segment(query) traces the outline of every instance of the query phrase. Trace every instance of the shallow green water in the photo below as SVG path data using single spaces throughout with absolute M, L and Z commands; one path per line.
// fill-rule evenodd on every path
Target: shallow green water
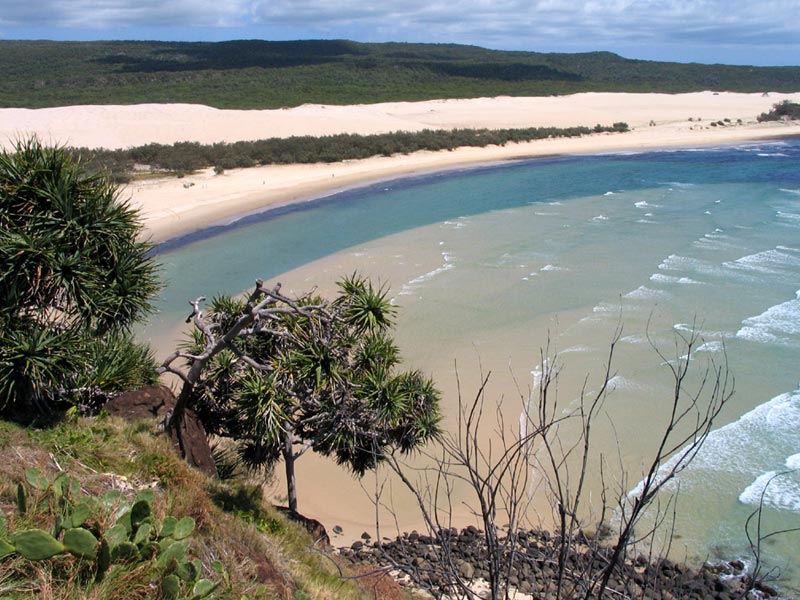
M 548 342 L 559 351 L 562 377 L 558 393 L 565 406 L 575 401 L 588 375 L 588 389 L 599 384 L 610 340 L 618 324 L 624 328 L 614 363 L 613 392 L 605 403 L 610 423 L 600 435 L 596 452 L 619 453 L 633 488 L 671 394 L 666 366 L 651 347 L 651 341 L 670 358 L 675 358 L 675 334 L 698 328 L 703 338 L 692 357 L 699 363 L 727 358 L 737 390 L 697 460 L 681 477 L 676 547 L 686 554 L 749 558 L 743 526 L 771 474 L 800 466 L 800 299 L 800 143 L 786 142 L 711 149 L 544 160 L 387 183 L 345 194 L 162 253 L 168 284 L 159 314 L 145 333 L 159 343 L 184 320 L 188 298 L 245 289 L 256 277 L 280 279 L 299 292 L 318 284 L 328 290 L 334 278 L 357 269 L 389 283 L 400 310 L 398 337 L 408 365 L 433 373 L 446 393 L 446 408 L 453 419 L 456 366 L 463 389 L 476 389 L 482 373 L 492 371 L 490 393 L 503 401 L 512 416 L 534 382 L 541 347 Z M 800 475 L 796 472 L 774 480 L 763 494 L 770 527 L 800 526 Z M 800 539 L 786 535 L 768 546 L 770 560 L 786 569 L 790 588 L 800 579 L 794 566 Z

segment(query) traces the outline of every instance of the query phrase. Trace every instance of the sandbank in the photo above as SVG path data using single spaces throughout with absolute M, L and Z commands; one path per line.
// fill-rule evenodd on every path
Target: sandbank
M 597 153 L 670 147 L 725 144 L 800 134 L 800 124 L 781 122 L 757 124 L 756 117 L 784 99 L 800 102 L 800 94 L 752 94 L 700 92 L 683 94 L 586 93 L 555 97 L 505 97 L 345 106 L 310 105 L 278 110 L 222 110 L 196 105 L 74 106 L 44 109 L 0 109 L 0 143 L 8 147 L 14 141 L 34 134 L 46 142 L 94 148 L 124 148 L 155 142 L 167 144 L 180 141 L 227 142 L 299 135 L 362 134 L 429 129 L 595 126 L 625 121 L 633 130 L 622 134 L 597 134 L 576 138 L 552 139 L 490 147 L 378 157 L 330 164 L 280 165 L 228 171 L 216 176 L 210 168 L 183 178 L 140 179 L 122 189 L 122 195 L 141 211 L 143 223 L 155 243 L 197 231 L 214 224 L 231 220 L 239 215 L 320 197 L 336 191 L 391 178 L 494 162 L 560 154 Z M 711 126 L 722 120 L 726 126 Z

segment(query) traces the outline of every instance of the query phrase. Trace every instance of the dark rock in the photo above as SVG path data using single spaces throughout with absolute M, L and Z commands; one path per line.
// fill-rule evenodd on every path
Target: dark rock
M 335 525 L 332 530 L 333 530 L 334 534 L 339 535 L 340 535 L 343 533 L 343 529 L 341 526 L 337 525 Z
M 104 410 L 113 415 L 119 416 L 128 421 L 135 421 L 145 419 L 157 419 L 163 422 L 170 417 L 177 401 L 171 390 L 164 385 L 146 386 L 137 390 L 125 392 L 105 404 Z M 168 432 L 178 454 L 194 467 L 212 477 L 217 477 L 217 472 L 205 430 L 198 416 L 191 409 L 186 409 L 178 425 Z
M 776 597 L 778 596 L 778 591 L 774 588 L 768 584 L 764 582 L 759 582 L 756 586 L 757 589 L 763 593 L 769 596 Z
M 518 589 L 521 593 L 526 594 L 531 594 L 534 590 L 534 586 L 528 581 L 522 581 L 519 585 Z
M 415 580 L 441 592 L 450 591 L 455 574 L 466 580 L 478 578 L 488 579 L 489 554 L 482 532 L 473 526 L 460 531 L 441 529 L 435 537 L 412 532 L 380 544 L 367 542 L 357 549 L 341 549 L 342 556 L 353 555 L 353 562 L 368 562 L 373 565 L 406 564 Z M 651 562 L 643 555 L 621 562 L 609 582 L 608 597 L 625 597 L 649 600 L 742 600 L 747 586 L 740 578 L 720 579 L 720 573 L 728 574 L 735 569 L 727 564 L 721 569 L 711 565 L 695 571 L 669 560 Z M 503 560 L 513 559 L 513 564 L 503 564 L 503 573 L 508 575 L 508 584 L 535 598 L 550 598 L 556 593 L 556 571 L 558 562 L 560 538 L 541 531 L 529 531 L 515 534 L 518 542 L 526 538 L 529 542 L 527 550 L 521 550 L 521 543 Z M 596 578 L 608 564 L 611 553 L 608 548 L 594 547 L 592 543 L 573 547 L 566 557 L 566 569 L 584 574 Z M 747 600 L 766 600 L 774 590 L 765 586 L 768 590 L 747 594 Z M 448 564 L 455 565 L 456 573 L 448 572 Z
M 364 546 L 363 542 L 359 541 L 355 541 L 351 546 L 352 550 L 357 552 L 361 551 Z
M 106 403 L 103 409 L 112 415 L 118 416 L 130 422 L 146 419 L 164 418 L 174 407 L 176 401 L 173 392 L 166 386 L 162 385 L 144 386 L 137 390 L 124 392 L 115 398 Z
M 361 539 L 365 540 L 369 540 L 371 539 L 371 535 L 367 532 L 365 531 L 360 535 Z
M 468 580 L 472 580 L 475 575 L 475 570 L 474 566 L 470 563 L 465 561 L 460 561 L 458 564 L 458 573 L 461 578 Z
M 330 539 L 323 524 L 317 520 L 305 516 L 295 511 L 292 511 L 287 507 L 276 506 L 274 507 L 291 520 L 303 525 L 310 535 L 316 545 L 326 548 L 330 547 Z

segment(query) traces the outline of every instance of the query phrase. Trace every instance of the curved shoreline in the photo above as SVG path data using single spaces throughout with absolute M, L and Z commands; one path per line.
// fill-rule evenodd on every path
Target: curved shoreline
M 226 226 L 252 215 L 286 210 L 341 193 L 391 180 L 513 161 L 569 155 L 654 150 L 665 148 L 710 146 L 773 140 L 800 135 L 800 125 L 771 123 L 689 132 L 697 135 L 673 134 L 658 127 L 616 134 L 595 134 L 578 138 L 560 138 L 513 144 L 502 147 L 460 148 L 452 151 L 424 152 L 333 163 L 302 165 L 274 165 L 235 170 L 216 176 L 210 168 L 184 178 L 167 178 L 133 183 L 124 188 L 123 196 L 129 195 L 131 203 L 140 210 L 144 225 L 153 242 L 174 247 L 205 236 L 204 232 L 220 226 Z
M 364 134 L 429 129 L 593 126 L 623 121 L 633 129 L 629 133 L 597 134 L 576 138 L 558 138 L 506 145 L 502 147 L 460 148 L 452 151 L 424 152 L 328 164 L 278 165 L 232 170 L 216 177 L 211 168 L 184 178 L 139 180 L 122 189 L 122 196 L 140 211 L 148 235 L 157 243 L 190 234 L 250 213 L 284 207 L 385 180 L 511 160 L 549 156 L 730 144 L 800 134 L 800 123 L 756 123 L 756 117 L 784 99 L 800 103 L 800 94 L 756 94 L 699 92 L 682 94 L 585 93 L 553 97 L 503 97 L 343 106 L 304 105 L 293 109 L 244 111 L 215 109 L 198 105 L 73 106 L 49 109 L 0 109 L 0 146 L 10 147 L 13 140 L 36 134 L 43 142 L 87 147 L 124 148 L 155 142 L 168 144 L 183 141 L 203 143 L 227 142 L 299 135 Z

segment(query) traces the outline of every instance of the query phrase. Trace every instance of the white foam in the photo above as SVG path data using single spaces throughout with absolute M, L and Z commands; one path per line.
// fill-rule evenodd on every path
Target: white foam
M 719 341 L 713 341 L 709 342 L 705 342 L 697 348 L 695 352 L 710 352 L 715 353 L 720 352 L 724 350 L 724 346 L 723 342 Z
M 800 336 L 800 290 L 795 299 L 771 307 L 759 315 L 746 319 L 742 323 L 743 327 L 736 332 L 736 337 L 743 339 L 765 343 L 790 344 L 797 341 L 793 336 Z
M 701 330 L 689 323 L 679 323 L 672 325 L 674 330 L 692 335 L 696 335 L 703 339 L 724 339 L 736 335 L 731 332 L 721 331 L 711 331 Z
M 711 432 L 706 440 L 705 446 L 695 461 L 695 467 L 711 468 L 721 471 L 746 473 L 754 476 L 764 472 L 762 462 L 777 460 L 768 458 L 779 451 L 776 447 L 776 440 L 789 444 L 800 442 L 800 390 L 780 395 L 742 415 L 738 420 Z
M 640 201 L 635 203 L 634 202 L 634 206 L 638 208 L 644 208 L 652 206 L 646 201 Z
M 587 346 L 582 346 L 573 346 L 560 351 L 559 354 L 578 353 L 587 353 L 592 350 Z
M 625 390 L 642 391 L 647 389 L 647 387 L 628 378 L 619 375 L 615 375 L 608 380 L 608 387 L 609 391 L 620 390 Z
M 687 277 L 681 277 L 666 275 L 659 273 L 655 273 L 650 276 L 650 280 L 654 282 L 671 284 L 694 285 L 705 285 L 704 283 Z
M 709 275 L 715 275 L 719 272 L 719 268 L 715 265 L 697 258 L 687 257 L 673 254 L 669 256 L 657 266 L 660 270 L 673 271 L 693 271 L 697 273 Z
M 800 195 L 800 189 L 793 189 L 779 188 L 779 191 L 786 193 L 798 195 Z
M 786 468 L 794 470 L 800 469 L 800 453 L 788 457 L 785 462 Z
M 762 505 L 774 508 L 800 512 L 800 478 L 791 473 L 768 471 L 758 477 L 742 491 L 739 497 L 739 501 L 745 504 L 756 506 Z
M 703 249 L 701 250 L 715 251 L 728 250 L 734 247 L 730 244 L 719 239 L 709 238 L 703 238 L 693 242 L 694 246 Z
M 439 267 L 412 279 L 402 286 L 400 291 L 398 293 L 399 296 L 408 295 L 412 295 L 415 293 L 414 288 L 431 280 L 441 274 L 454 268 L 455 264 L 451 262 L 452 256 L 446 252 L 442 252 L 442 256 L 445 262 Z
M 569 269 L 567 268 L 554 265 L 550 264 L 548 264 L 542 267 L 541 267 L 540 271 L 546 272 L 551 271 L 568 271 Z
M 764 462 L 775 464 L 776 440 L 795 445 L 800 444 L 800 390 L 780 395 L 744 414 L 736 421 L 710 432 L 703 445 L 681 477 L 682 482 L 694 473 L 699 473 L 699 478 L 707 478 L 706 472 L 741 473 L 757 478 L 740 496 L 740 501 L 749 503 L 763 489 L 763 485 L 774 473 L 765 473 Z M 658 475 L 664 476 L 683 458 L 690 448 L 686 447 L 661 466 Z M 775 488 L 775 498 L 782 498 L 783 504 L 792 504 L 800 495 Z M 643 482 L 639 482 L 637 486 L 629 492 L 629 497 L 641 492 Z M 760 481 L 760 487 L 755 484 Z
M 596 221 L 594 222 L 601 221 L 607 221 L 608 219 L 609 218 L 603 215 L 599 215 L 594 217 L 593 217 L 592 221 Z
M 736 260 L 723 263 L 723 267 L 731 274 L 753 280 L 759 280 L 766 276 L 772 277 L 776 276 L 782 279 L 786 278 L 796 280 L 800 266 L 800 256 L 791 251 L 782 250 L 775 248 L 742 257 Z
M 448 220 L 443 222 L 441 226 L 443 228 L 456 229 L 460 229 L 466 227 L 466 223 L 463 217 L 455 221 Z
M 612 191 L 609 191 L 605 193 L 604 196 L 611 196 L 616 194 Z
M 429 281 L 438 275 L 451 269 L 455 266 L 453 263 L 447 263 L 429 272 L 415 278 L 409 281 L 407 285 L 415 285 Z
M 618 304 L 601 303 L 601 304 L 594 306 L 592 310 L 594 314 L 595 313 L 606 313 L 619 312 L 621 306 Z
M 623 297 L 627 299 L 638 300 L 651 300 L 668 297 L 668 293 L 662 290 L 655 290 L 645 286 L 641 286 L 630 292 L 626 293 Z
M 671 182 L 658 182 L 662 185 L 667 185 L 675 187 L 682 188 L 694 187 L 696 184 L 673 181 Z M 701 149 L 693 149 L 689 150 L 698 152 L 705 151 L 705 149 Z

